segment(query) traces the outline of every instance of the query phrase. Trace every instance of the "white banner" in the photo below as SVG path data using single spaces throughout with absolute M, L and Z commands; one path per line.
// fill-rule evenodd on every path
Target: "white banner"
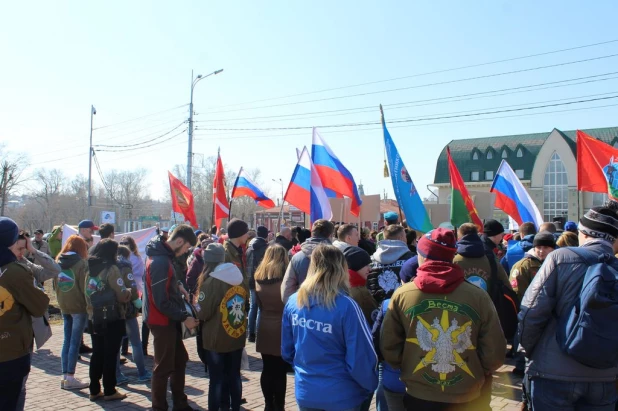
M 145 229 L 116 235 L 117 240 L 120 240 L 121 237 L 125 235 L 132 237 L 136 243 L 141 256 L 145 259 L 145 252 L 146 246 L 150 239 L 156 235 L 156 227 L 152 227 Z M 74 228 L 70 226 L 65 224 L 63 227 L 62 243 L 63 247 L 69 237 L 74 234 L 77 235 L 78 231 Z M 94 244 L 98 243 L 100 240 L 100 236 L 94 235 L 93 234 Z

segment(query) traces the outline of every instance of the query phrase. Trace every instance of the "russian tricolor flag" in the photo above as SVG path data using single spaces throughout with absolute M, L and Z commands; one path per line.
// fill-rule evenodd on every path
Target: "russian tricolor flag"
M 496 174 L 490 191 L 496 195 L 495 206 L 502 210 L 520 225 L 526 222 L 531 222 L 535 224 L 538 229 L 543 222 L 543 219 L 537 207 L 513 170 L 505 160 L 503 160 Z
M 247 196 L 255 200 L 258 205 L 267 209 L 275 207 L 275 203 L 264 194 L 251 179 L 241 166 L 240 171 L 234 185 L 232 193 L 232 198 Z
M 319 176 L 306 147 L 305 146 L 301 153 L 296 167 L 285 195 L 284 200 L 306 213 L 310 215 L 311 224 L 319 219 L 324 219 L 328 220 L 332 219 L 332 212 L 328 198 L 323 187 Z
M 316 128 L 313 128 L 313 140 L 311 157 L 326 192 L 329 197 L 338 197 L 345 196 L 352 199 L 351 206 L 351 213 L 356 216 L 359 216 L 362 201 L 358 193 L 357 187 L 352 175 L 344 165 L 340 161 L 327 144 L 318 133 Z

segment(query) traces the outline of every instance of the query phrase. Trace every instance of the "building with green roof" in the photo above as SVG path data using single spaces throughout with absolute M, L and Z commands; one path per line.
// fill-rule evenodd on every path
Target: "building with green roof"
M 489 191 L 496 172 L 502 160 L 506 160 L 526 187 L 546 222 L 561 216 L 567 220 L 577 221 L 582 212 L 594 206 L 601 205 L 608 196 L 598 193 L 577 193 L 576 141 L 576 130 L 563 131 L 554 128 L 551 132 L 455 140 L 449 143 L 451 154 L 472 196 Z M 445 146 L 437 161 L 434 184 L 438 189 L 438 204 L 448 204 L 450 200 L 450 184 L 446 148 Z M 588 134 L 618 148 L 618 127 L 581 130 Z M 505 222 L 509 219 L 499 210 L 494 210 L 492 215 L 481 215 L 481 218 L 497 218 Z M 493 202 L 493 197 L 479 196 L 478 198 Z M 479 207 L 487 210 L 494 207 Z

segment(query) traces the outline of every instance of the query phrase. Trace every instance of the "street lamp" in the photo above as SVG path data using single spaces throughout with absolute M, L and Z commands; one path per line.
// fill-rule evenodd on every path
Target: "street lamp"
M 224 69 L 219 69 L 207 75 L 203 76 L 199 73 L 194 79 L 192 70 L 192 81 L 190 97 L 190 111 L 188 133 L 188 147 L 187 170 L 187 187 L 191 190 L 192 174 L 192 160 L 193 152 L 192 154 L 193 132 L 193 92 L 195 87 L 198 82 L 207 77 L 221 73 Z
M 281 206 L 279 216 L 277 232 L 280 229 L 282 220 L 284 204 L 284 186 L 283 182 L 281 178 L 277 179 L 279 180 L 273 179 L 272 180 L 273 182 L 278 183 L 281 185 Z

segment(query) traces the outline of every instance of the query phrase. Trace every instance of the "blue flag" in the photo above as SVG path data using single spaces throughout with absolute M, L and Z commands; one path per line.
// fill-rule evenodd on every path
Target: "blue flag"
M 388 161 L 388 165 L 396 199 L 402 210 L 405 218 L 409 227 L 421 232 L 427 232 L 433 229 L 431 222 L 417 190 L 408 172 L 386 127 L 384 119 L 382 119 L 384 139 Z

